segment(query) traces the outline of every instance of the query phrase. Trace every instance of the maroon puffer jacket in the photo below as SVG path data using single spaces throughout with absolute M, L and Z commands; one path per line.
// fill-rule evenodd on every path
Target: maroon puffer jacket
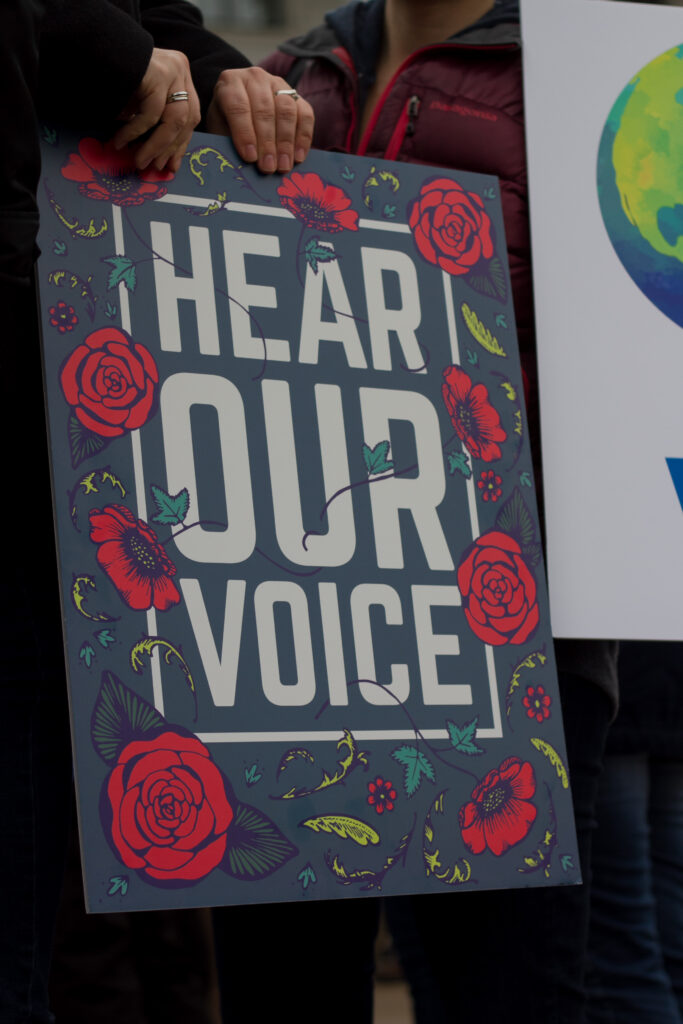
M 313 106 L 316 116 L 314 144 L 317 148 L 497 175 L 500 183 L 519 342 L 526 379 L 527 407 L 538 479 L 539 444 L 527 184 L 524 132 L 521 55 L 518 24 L 508 22 L 489 28 L 479 28 L 444 43 L 418 50 L 399 68 L 378 105 L 363 137 L 359 138 L 359 75 L 349 52 L 340 43 L 329 23 L 285 44 L 264 62 L 264 68 L 292 82 Z

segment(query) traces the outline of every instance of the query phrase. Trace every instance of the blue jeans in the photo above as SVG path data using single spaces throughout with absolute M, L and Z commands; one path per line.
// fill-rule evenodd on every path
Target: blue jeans
M 683 761 L 659 760 L 645 754 L 609 755 L 600 787 L 598 814 L 599 825 L 594 841 L 594 867 L 590 940 L 589 1003 L 588 1024 L 681 1024 L 683 1020 Z

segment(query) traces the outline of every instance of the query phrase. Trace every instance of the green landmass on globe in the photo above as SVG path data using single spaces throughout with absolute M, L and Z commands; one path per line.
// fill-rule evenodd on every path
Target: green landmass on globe
M 661 54 L 640 70 L 620 96 L 610 115 L 611 128 L 615 133 L 612 157 L 617 187 L 625 214 L 641 235 L 657 252 L 683 262 L 683 45 Z

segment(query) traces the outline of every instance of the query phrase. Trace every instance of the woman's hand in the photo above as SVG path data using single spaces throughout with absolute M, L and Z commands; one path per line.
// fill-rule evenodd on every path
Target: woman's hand
M 289 172 L 295 164 L 304 160 L 312 144 L 314 119 L 313 109 L 306 100 L 289 95 L 276 95 L 277 91 L 291 89 L 286 81 L 257 67 L 224 70 L 219 77 L 206 117 L 207 130 L 216 134 L 230 135 L 241 158 L 247 162 L 255 162 L 263 173 Z
M 177 173 L 193 132 L 200 119 L 200 103 L 192 81 L 188 59 L 179 51 L 154 48 L 144 78 L 120 117 L 128 122 L 117 132 L 112 140 L 116 148 L 122 148 L 152 129 L 150 136 L 139 147 L 135 155 L 136 165 L 141 171 L 152 163 L 160 171 L 165 168 Z M 169 102 L 171 94 L 186 91 L 188 98 Z

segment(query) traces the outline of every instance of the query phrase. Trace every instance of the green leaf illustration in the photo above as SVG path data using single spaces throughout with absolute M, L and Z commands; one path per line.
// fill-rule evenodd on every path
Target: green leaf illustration
M 71 456 L 72 467 L 76 469 L 82 462 L 103 450 L 109 442 L 103 437 L 87 429 L 74 414 L 70 412 L 67 424 L 67 432 Z
M 382 216 L 386 219 L 392 219 L 396 217 L 397 209 L 396 205 L 385 204 L 382 211 Z
M 520 545 L 523 551 L 536 543 L 536 525 L 529 509 L 519 489 L 515 488 L 513 492 L 500 509 L 496 517 L 495 528 L 512 536 Z
M 473 366 L 477 366 L 479 361 L 477 353 L 472 351 L 468 348 L 466 351 L 466 355 L 468 363 Z
M 394 468 L 394 463 L 387 458 L 389 453 L 390 445 L 390 441 L 385 440 L 378 443 L 374 448 L 370 448 L 367 444 L 363 443 L 362 449 L 364 461 L 369 475 L 375 475 L 390 471 Z
M 57 131 L 54 129 L 43 125 L 42 132 L 42 138 L 47 144 L 51 145 L 55 145 L 57 141 Z
M 109 319 L 114 319 L 117 315 L 117 306 L 108 301 L 107 300 L 105 307 L 105 316 Z
M 505 358 L 506 353 L 496 338 L 477 316 L 476 312 L 471 309 L 467 303 L 463 303 L 461 307 L 461 313 L 470 333 L 474 338 L 485 350 L 494 355 Z
M 262 779 L 262 774 L 259 770 L 258 764 L 254 763 L 254 764 L 244 769 L 245 779 L 247 786 L 250 787 L 257 784 Z
M 468 456 L 463 452 L 450 452 L 447 456 L 449 467 L 449 474 L 453 475 L 457 472 L 468 480 L 472 475 L 472 471 L 469 462 Z
M 112 764 L 116 761 L 121 750 L 127 743 L 136 738 L 145 738 L 166 728 L 166 722 L 156 709 L 123 684 L 113 673 L 106 671 L 102 673 L 102 683 L 96 700 L 91 723 L 91 735 L 96 751 L 105 762 Z
M 326 815 L 315 818 L 307 819 L 299 823 L 299 827 L 306 827 L 315 832 L 322 832 L 330 834 L 335 834 L 342 839 L 348 838 L 360 846 L 377 845 L 380 841 L 380 836 L 371 826 L 361 820 L 349 816 L 339 815 Z
M 128 890 L 128 878 L 125 876 L 114 876 L 109 879 L 110 886 L 107 892 L 107 896 L 114 896 L 119 892 L 121 896 L 125 896 Z
M 55 239 L 53 245 L 53 253 L 59 256 L 68 254 L 68 249 L 66 243 L 59 239 Z
M 88 643 L 86 643 L 81 646 L 79 653 L 79 659 L 84 661 L 87 667 L 90 668 L 92 663 L 96 656 L 94 648 Z
M 348 166 L 345 166 L 343 171 L 341 175 L 343 179 L 352 182 L 355 178 L 355 172 L 351 170 Z
M 314 884 L 318 881 L 314 870 L 309 861 L 296 878 L 302 883 L 302 890 L 305 891 L 310 884 Z
M 110 646 L 116 643 L 116 636 L 108 629 L 104 629 L 95 633 L 95 638 L 102 647 L 106 649 Z
M 549 760 L 552 766 L 554 767 L 564 789 L 569 789 L 569 777 L 566 769 L 560 756 L 551 744 L 540 738 L 531 738 L 530 743 Z
M 150 489 L 157 509 L 156 514 L 151 517 L 151 521 L 165 525 L 179 525 L 183 523 L 189 511 L 190 499 L 188 489 L 184 488 L 177 494 L 172 496 L 158 486 L 151 484 Z
M 461 885 L 474 880 L 472 876 L 470 862 L 464 859 L 451 865 L 444 865 L 441 860 L 441 851 L 436 845 L 437 841 L 433 815 L 444 815 L 444 799 L 447 791 L 441 791 L 431 805 L 425 819 L 423 828 L 422 847 L 423 859 L 427 876 L 432 876 L 447 885 L 454 886 Z
M 505 315 L 501 313 L 496 315 L 495 320 L 496 326 L 501 327 L 505 329 L 508 327 L 507 320 Z
M 404 768 L 403 786 L 408 797 L 412 797 L 418 790 L 424 777 L 428 778 L 433 783 L 436 779 L 434 767 L 425 755 L 415 746 L 404 745 L 397 748 L 391 752 L 391 757 Z
M 458 751 L 466 754 L 469 756 L 481 755 L 486 751 L 477 745 L 475 741 L 478 718 L 476 717 L 472 720 L 461 727 L 449 720 L 446 722 L 451 744 Z
M 272 821 L 256 808 L 242 804 L 237 804 L 235 814 L 227 833 L 228 847 L 221 866 L 226 873 L 243 881 L 256 881 L 272 873 L 298 854 L 298 850 L 284 835 Z
M 109 273 L 107 281 L 107 288 L 112 289 L 116 287 L 122 282 L 130 292 L 134 292 L 136 287 L 136 268 L 133 260 L 126 256 L 114 255 L 103 259 L 101 261 L 111 265 L 113 269 Z
M 317 238 L 309 241 L 304 247 L 306 261 L 316 275 L 318 271 L 318 263 L 322 263 L 336 261 L 338 257 L 332 245 L 321 241 Z
M 494 256 L 490 261 L 480 261 L 469 274 L 462 276 L 465 283 L 478 293 L 503 302 L 507 300 L 507 286 L 504 268 L 499 258 Z
M 532 479 L 531 475 L 528 471 L 524 471 L 519 473 L 520 485 L 527 487 L 532 487 Z
M 571 870 L 575 870 L 575 866 L 571 855 L 566 854 L 561 856 L 560 862 L 562 869 L 565 873 Z

